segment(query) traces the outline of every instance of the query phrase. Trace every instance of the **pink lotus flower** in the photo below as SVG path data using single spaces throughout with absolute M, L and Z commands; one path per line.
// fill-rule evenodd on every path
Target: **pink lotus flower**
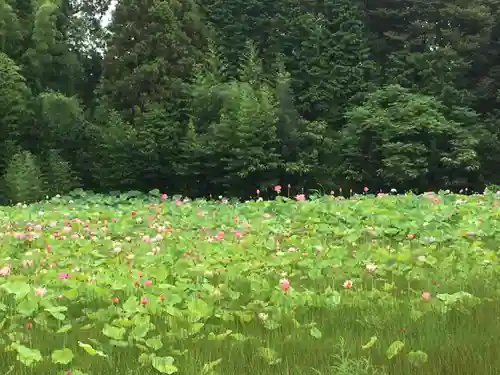
M 152 280 L 148 280 L 150 279 L 146 280 L 145 279 L 144 285 L 147 287 L 151 286 L 153 284 Z
M 364 190 L 365 193 L 369 191 L 369 189 L 366 185 L 363 190 Z
M 161 197 L 162 200 L 166 200 L 168 197 L 168 195 L 166 194 L 162 194 Z
M 39 287 L 35 289 L 35 295 L 41 297 L 42 297 L 46 295 L 46 288 Z
M 426 291 L 424 291 L 423 293 L 422 291 L 421 297 L 422 299 L 427 300 L 431 299 L 432 296 L 430 292 Z
M 305 194 L 297 194 L 299 195 L 295 195 L 297 196 L 295 197 L 297 201 L 305 201 L 306 199 Z
M 60 273 L 56 276 L 60 279 L 69 279 L 70 277 L 71 276 L 67 273 Z
M 0 270 L 0 276 L 7 276 L 11 273 L 11 269 L 10 265 L 9 265 L 2 267 Z
M 284 278 L 280 280 L 280 288 L 285 292 L 287 292 L 290 287 L 290 283 L 288 279 Z
M 354 283 L 350 280 L 346 280 L 343 285 L 344 287 L 344 288 L 348 289 L 352 288 L 353 284 Z
M 281 185 L 278 185 L 274 186 L 274 191 L 278 193 L 278 194 L 280 193 L 282 189 Z

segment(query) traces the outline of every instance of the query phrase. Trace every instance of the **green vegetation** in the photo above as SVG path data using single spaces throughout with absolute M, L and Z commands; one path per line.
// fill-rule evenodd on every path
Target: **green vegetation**
M 393 189 L 417 193 L 448 189 L 455 192 L 500 191 L 500 112 L 500 0 L 321 0 L 0 0 L 0 349 L 2 373 L 17 375 L 63 374 L 75 375 L 179 373 L 189 375 L 305 375 L 498 374 L 500 363 L 495 350 L 499 336 L 497 194 L 475 196 L 442 195 L 368 196 Z M 365 194 L 346 200 L 303 195 L 312 189 L 350 195 L 367 185 Z M 209 199 L 183 202 L 160 196 L 159 191 Z M 219 196 L 241 197 L 251 202 L 216 200 Z M 271 188 L 280 183 L 284 191 Z
M 500 99 L 500 0 L 318 0 L 119 0 L 0 0 L 0 204 L 27 202 L 80 188 L 100 193 L 159 190 L 200 197 L 234 196 L 248 198 L 259 187 L 264 197 L 272 185 L 293 186 L 295 193 L 319 187 L 326 193 L 340 186 L 358 191 L 366 184 L 374 189 L 422 192 L 441 189 L 481 191 L 490 184 L 500 185 L 500 142 L 499 109 Z
M 449 194 L 355 196 L 348 200 L 327 196 L 309 200 L 278 197 L 275 201 L 236 202 L 170 199 L 156 191 L 146 195 L 129 193 L 118 196 L 90 195 L 80 192 L 29 205 L 1 208 L 0 217 L 0 322 L 2 329 L 0 352 L 4 372 L 14 374 L 130 375 L 139 374 L 233 375 L 322 374 L 326 375 L 411 374 L 494 374 L 500 372 L 500 361 L 497 351 L 500 328 L 498 243 L 500 222 L 499 199 L 495 194 L 464 196 Z

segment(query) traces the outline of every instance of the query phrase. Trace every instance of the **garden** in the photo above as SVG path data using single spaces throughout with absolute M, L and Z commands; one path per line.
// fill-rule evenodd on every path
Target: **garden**
M 0 361 L 3 374 L 128 375 L 144 374 L 223 375 L 243 374 L 279 375 L 499 374 L 498 339 L 500 335 L 500 270 L 497 251 L 500 241 L 500 196 L 492 193 L 465 196 L 447 192 L 397 195 L 364 193 L 346 198 L 336 195 L 279 197 L 268 201 L 258 199 L 242 202 L 228 199 L 192 200 L 159 193 L 110 195 L 88 194 L 82 191 L 27 205 L 0 208 Z

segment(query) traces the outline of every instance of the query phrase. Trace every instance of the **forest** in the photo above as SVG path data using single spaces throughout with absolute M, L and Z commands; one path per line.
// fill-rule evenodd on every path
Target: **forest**
M 408 190 L 479 190 L 500 184 L 500 115 L 500 0 L 121 0 L 115 3 L 109 0 L 0 0 L 0 203 L 35 201 L 78 188 L 97 192 L 158 190 L 192 197 L 215 195 L 246 197 L 280 184 L 299 192 L 317 189 L 328 192 L 333 189 Z

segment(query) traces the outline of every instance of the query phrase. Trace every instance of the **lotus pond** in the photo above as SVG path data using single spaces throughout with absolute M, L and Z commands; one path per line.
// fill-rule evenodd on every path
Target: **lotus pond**
M 464 196 L 440 194 L 389 196 L 359 196 L 345 201 L 328 196 L 312 200 L 299 201 L 279 197 L 276 201 L 237 203 L 222 201 L 180 201 L 156 194 L 139 197 L 90 195 L 77 198 L 61 196 L 41 203 L 0 208 L 0 372 L 7 374 L 127 375 L 148 374 L 224 375 L 245 374 L 267 375 L 468 374 L 500 374 L 498 344 L 500 337 L 500 269 L 498 259 L 500 239 L 500 214 L 497 195 Z

